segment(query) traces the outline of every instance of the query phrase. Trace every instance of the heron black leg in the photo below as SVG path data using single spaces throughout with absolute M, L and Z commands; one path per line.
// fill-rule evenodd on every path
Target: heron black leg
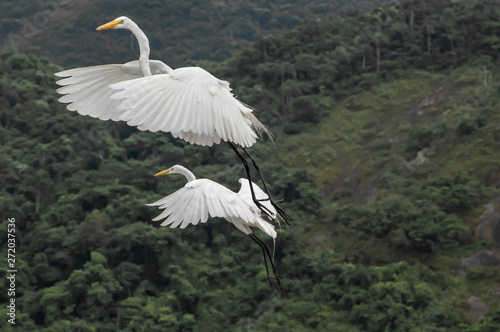
M 278 213 L 283 219 L 288 226 L 291 226 L 289 222 L 289 220 L 290 220 L 294 219 L 280 207 L 278 206 L 276 201 L 274 201 L 271 197 L 271 195 L 267 187 L 266 183 L 260 170 L 260 167 L 250 154 L 250 153 L 246 151 L 246 149 L 242 147 L 242 149 L 248 157 L 252 162 L 256 170 L 263 185 L 264 189 L 269 198 L 264 200 L 269 200 L 271 204 L 275 207 Z
M 267 257 L 268 257 L 274 274 L 276 278 L 280 278 L 282 277 L 278 275 L 274 265 L 274 261 L 266 244 L 261 240 L 253 233 L 249 235 L 254 239 L 254 241 L 258 242 L 261 247 L 267 253 Z
M 250 234 L 250 236 L 260 247 L 262 251 L 264 257 L 264 261 L 267 275 L 271 286 L 276 296 L 278 294 L 277 290 L 277 286 L 274 282 L 270 276 L 267 261 L 266 254 L 264 249 L 260 243 L 252 236 L 254 234 Z
M 248 162 L 244 157 L 237 149 L 234 145 L 234 144 L 228 141 L 229 145 L 238 156 L 241 160 L 244 165 L 247 175 L 247 177 L 250 182 L 249 184 L 253 201 L 259 209 L 263 212 L 271 219 L 273 219 L 273 213 L 266 207 L 260 203 L 260 202 L 256 197 L 252 183 L 249 165 L 248 166 Z
M 255 234 L 252 233 L 248 235 L 260 246 L 262 251 L 266 269 L 268 279 L 274 292 L 277 297 L 279 292 L 283 294 L 288 291 L 288 290 L 282 281 L 282 277 L 277 274 L 272 257 L 271 256 L 268 248 L 266 244 L 259 239 Z M 274 277 L 270 275 L 267 262 L 268 257 L 274 274 Z M 266 255 L 267 252 L 267 257 Z

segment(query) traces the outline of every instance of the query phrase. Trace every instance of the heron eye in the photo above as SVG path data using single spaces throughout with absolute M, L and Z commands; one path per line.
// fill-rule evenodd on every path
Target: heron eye
M 121 20 L 117 23 L 120 24 L 124 24 L 124 20 Z

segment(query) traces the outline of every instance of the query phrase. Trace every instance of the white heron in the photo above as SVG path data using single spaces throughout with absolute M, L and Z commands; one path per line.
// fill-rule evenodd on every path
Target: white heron
M 262 249 L 266 269 L 269 281 L 274 291 L 282 291 L 286 289 L 276 271 L 272 257 L 266 245 L 252 232 L 251 227 L 258 228 L 274 240 L 277 235 L 274 226 L 261 218 L 260 211 L 252 200 L 250 188 L 252 187 L 259 199 L 263 199 L 268 196 L 254 183 L 250 187 L 250 182 L 242 177 L 239 181 L 242 186 L 237 194 L 220 184 L 208 179 L 197 179 L 193 173 L 181 165 L 177 165 L 158 173 L 154 176 L 169 174 L 183 174 L 188 181 L 184 187 L 165 197 L 153 203 L 145 205 L 158 207 L 164 210 L 153 221 L 164 220 L 160 226 L 179 227 L 183 229 L 191 224 L 206 223 L 209 217 L 218 217 L 223 218 L 234 225 L 239 230 L 254 240 Z M 263 202 L 271 212 L 272 217 L 276 218 L 276 211 L 269 200 Z M 270 276 L 267 261 L 268 257 L 275 276 Z
M 218 79 L 200 67 L 186 67 L 173 70 L 162 62 L 157 60 L 149 60 L 150 47 L 148 39 L 142 30 L 129 18 L 122 16 L 97 28 L 97 30 L 116 29 L 126 29 L 132 32 L 137 39 L 140 51 L 139 60 L 123 64 L 115 64 L 72 69 L 56 73 L 56 76 L 65 78 L 56 82 L 62 86 L 57 92 L 65 95 L 58 100 L 63 103 L 69 103 L 66 109 L 103 120 L 126 121 L 128 125 L 137 126 L 139 130 L 170 132 L 173 137 L 181 138 L 192 144 L 210 146 L 224 141 L 228 143 L 244 164 L 248 179 L 252 181 L 248 161 L 238 150 L 235 145 L 239 145 L 251 160 L 259 175 L 272 206 L 276 208 L 279 214 L 287 223 L 291 217 L 272 200 L 258 165 L 245 149 L 255 143 L 259 133 L 270 134 L 263 124 L 252 114 L 253 110 L 234 97 L 228 82 Z M 250 187 L 254 203 L 269 216 L 272 212 L 256 197 L 252 187 Z

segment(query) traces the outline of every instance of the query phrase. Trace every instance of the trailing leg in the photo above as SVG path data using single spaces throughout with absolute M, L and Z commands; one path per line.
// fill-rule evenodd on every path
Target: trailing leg
M 260 170 L 260 167 L 250 154 L 250 153 L 246 151 L 246 149 L 242 147 L 242 149 L 248 157 L 252 162 L 257 172 L 262 183 L 263 184 L 264 190 L 268 196 L 268 197 L 269 198 L 264 200 L 269 200 L 270 202 L 275 208 L 278 213 L 283 219 L 288 226 L 291 226 L 289 222 L 289 220 L 290 220 L 294 219 L 280 207 L 278 206 L 276 201 L 274 201 L 271 197 L 271 195 L 267 187 L 266 183 Z
M 263 212 L 271 219 L 273 219 L 273 213 L 259 201 L 256 197 L 253 186 L 251 184 L 250 187 L 253 202 L 254 202 L 259 209 Z M 249 165 L 248 166 L 248 162 L 244 157 L 231 142 L 227 142 L 229 145 L 238 156 L 241 160 L 245 168 L 247 175 L 248 180 L 252 183 Z
M 268 248 L 266 244 L 259 239 L 254 233 L 248 235 L 260 246 L 263 253 L 266 270 L 268 278 L 272 288 L 276 295 L 278 291 L 283 294 L 288 291 L 288 290 L 282 281 L 282 277 L 277 274 L 272 257 L 271 256 Z M 274 277 L 270 275 L 267 263 L 268 257 L 274 274 Z

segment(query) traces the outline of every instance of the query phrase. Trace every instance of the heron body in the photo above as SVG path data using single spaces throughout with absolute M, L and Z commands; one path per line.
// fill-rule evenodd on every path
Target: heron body
M 276 271 L 272 257 L 265 243 L 260 240 L 250 228 L 258 228 L 273 239 L 277 236 L 274 226 L 262 219 L 260 209 L 254 204 L 250 188 L 261 198 L 268 197 L 257 185 L 243 178 L 239 180 L 241 187 L 238 194 L 209 179 L 197 179 L 192 172 L 180 165 L 176 165 L 155 175 L 174 174 L 183 174 L 188 181 L 184 187 L 165 197 L 147 206 L 157 206 L 163 210 L 161 214 L 154 218 L 153 221 L 164 220 L 161 225 L 165 226 L 184 228 L 191 224 L 206 223 L 209 217 L 218 217 L 223 218 L 232 224 L 243 233 L 250 236 L 260 247 L 263 253 L 265 265 L 269 282 L 275 293 L 287 291 Z M 264 204 L 271 210 L 275 219 L 276 211 L 268 199 Z M 270 275 L 267 262 L 268 258 L 274 275 Z
M 151 206 L 157 206 L 164 211 L 152 220 L 155 221 L 165 219 L 160 226 L 170 226 L 172 229 L 178 227 L 182 229 L 191 224 L 206 223 L 209 217 L 219 217 L 225 219 L 241 231 L 248 235 L 252 234 L 250 227 L 256 227 L 272 238 L 276 238 L 276 232 L 274 226 L 262 219 L 260 215 L 260 211 L 253 202 L 249 193 L 249 183 L 247 179 L 240 179 L 241 187 L 240 191 L 236 193 L 220 184 L 208 179 L 196 179 L 193 173 L 181 165 L 176 165 L 165 171 L 156 175 L 171 174 L 181 174 L 185 176 L 188 181 L 184 187 L 169 195 L 153 203 L 146 205 Z M 257 185 L 253 184 L 261 195 L 266 195 Z
M 119 90 L 110 97 L 118 101 L 113 108 L 120 113 L 120 120 L 127 121 L 127 125 L 136 126 L 141 130 L 170 132 L 173 136 L 183 139 L 190 143 L 205 146 L 211 146 L 222 141 L 232 142 L 243 147 L 250 147 L 256 142 L 257 134 L 254 129 L 252 121 L 256 120 L 252 114 L 252 110 L 233 97 L 228 81 L 221 81 L 200 67 L 185 67 L 176 69 L 170 73 L 135 79 L 113 84 L 109 88 Z
M 117 64 L 79 68 L 63 71 L 54 75 L 65 78 L 56 82 L 64 87 L 57 89 L 58 93 L 63 94 L 59 101 L 63 103 L 71 103 L 66 107 L 71 111 L 76 111 L 80 114 L 99 118 L 103 120 L 125 121 L 130 125 L 142 130 L 170 132 L 174 137 L 183 139 L 192 144 L 211 146 L 222 141 L 229 142 L 245 147 L 251 147 L 256 141 L 258 131 L 269 132 L 252 114 L 253 110 L 236 99 L 231 92 L 229 82 L 218 79 L 200 67 L 182 67 L 174 70 L 159 60 L 149 60 L 150 48 L 148 39 L 142 30 L 129 18 L 123 16 L 97 28 L 98 30 L 113 29 L 126 29 L 131 31 L 138 41 L 140 52 L 139 60 L 122 65 Z

